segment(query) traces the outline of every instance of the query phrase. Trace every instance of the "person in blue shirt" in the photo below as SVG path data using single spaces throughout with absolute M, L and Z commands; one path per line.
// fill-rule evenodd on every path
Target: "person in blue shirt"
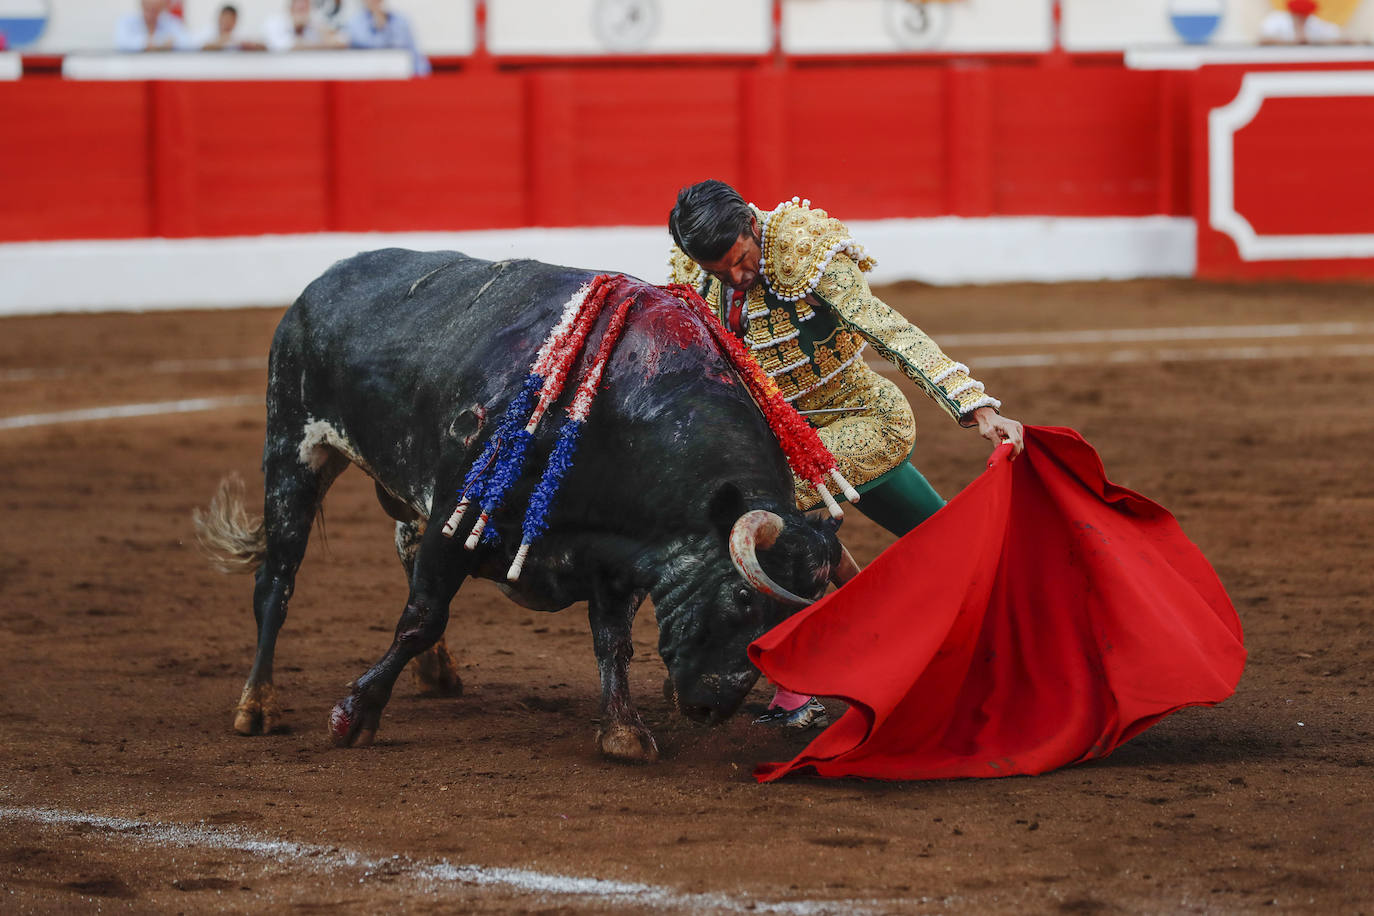
M 429 75 L 431 68 L 428 59 L 419 51 L 408 19 L 399 13 L 386 9 L 386 0 L 364 0 L 364 7 L 348 21 L 348 35 L 351 47 L 362 49 L 394 48 L 408 50 L 414 59 L 414 69 L 417 76 Z

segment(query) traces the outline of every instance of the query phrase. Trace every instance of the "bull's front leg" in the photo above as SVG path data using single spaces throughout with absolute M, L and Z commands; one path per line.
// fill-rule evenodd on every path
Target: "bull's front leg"
M 353 684 L 349 695 L 336 704 L 329 718 L 329 728 L 335 743 L 342 746 L 371 744 L 379 726 L 381 713 L 389 699 L 396 680 L 407 663 L 437 643 L 447 626 L 450 602 L 471 568 L 473 554 L 463 549 L 461 540 L 444 537 L 438 525 L 426 530 L 417 558 L 408 601 L 396 628 L 392 644 L 380 660 Z
M 643 591 L 616 591 L 603 582 L 597 585 L 589 603 L 589 617 L 602 688 L 598 743 L 601 753 L 610 758 L 635 763 L 652 763 L 658 759 L 658 749 L 652 734 L 631 702 L 628 679 L 628 664 L 634 653 L 631 631 L 634 616 L 645 595 Z

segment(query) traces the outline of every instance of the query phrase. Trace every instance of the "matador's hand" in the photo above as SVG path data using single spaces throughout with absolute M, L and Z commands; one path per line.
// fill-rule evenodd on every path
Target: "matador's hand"
M 996 447 L 1007 441 L 1013 445 L 1013 459 L 1023 451 L 1024 445 L 1022 424 L 1015 420 L 999 415 L 990 405 L 979 408 L 973 412 L 980 435 L 993 442 Z

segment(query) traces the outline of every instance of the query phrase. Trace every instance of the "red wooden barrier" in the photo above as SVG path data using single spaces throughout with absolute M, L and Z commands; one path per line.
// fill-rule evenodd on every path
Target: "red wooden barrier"
M 798 193 L 850 219 L 955 215 L 1134 215 L 1188 212 L 1186 86 L 1176 74 L 1136 72 L 1094 57 L 1071 63 L 996 57 L 986 59 L 659 61 L 479 68 L 410 82 L 89 83 L 28 79 L 0 86 L 0 240 L 239 235 L 328 231 L 457 230 L 525 226 L 660 225 L 679 186 L 707 177 L 723 178 L 763 205 Z
M 81 84 L 27 80 L 0 84 L 0 239 L 15 240 L 96 237 L 135 237 L 153 234 L 149 86 L 137 83 Z
M 1369 181 L 1369 163 L 1374 160 L 1374 68 L 1351 64 L 1336 66 L 1266 68 L 1208 67 L 1196 74 L 1193 109 L 1194 155 L 1194 208 L 1198 221 L 1198 276 L 1220 279 L 1374 277 L 1374 182 Z
M 159 234 L 170 236 L 217 236 L 274 232 L 317 232 L 332 228 L 329 194 L 331 129 L 326 83 L 153 83 L 154 212 Z
M 518 79 L 476 76 L 411 82 L 331 83 L 333 228 L 344 231 L 402 231 L 516 227 L 528 224 L 528 162 L 523 87 Z

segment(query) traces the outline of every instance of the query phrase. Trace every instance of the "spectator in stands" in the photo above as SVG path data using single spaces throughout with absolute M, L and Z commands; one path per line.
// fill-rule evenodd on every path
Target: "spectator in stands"
M 234 35 L 238 24 L 238 9 L 232 4 L 226 3 L 219 10 L 216 26 L 200 38 L 199 47 L 203 50 L 264 50 L 264 44 L 239 38 Z
M 428 59 L 419 51 L 408 19 L 399 13 L 387 10 L 386 0 L 364 0 L 364 7 L 349 20 L 349 38 L 352 48 L 373 49 L 392 48 L 408 50 L 414 61 L 414 69 L 417 76 L 429 75 L 431 69 Z
M 342 0 L 312 0 L 317 20 L 342 34 L 347 35 L 349 7 L 353 4 L 347 4 Z
M 1286 9 L 1275 9 L 1265 16 L 1260 25 L 1260 44 L 1336 44 L 1348 41 L 1339 25 L 1316 16 L 1317 4 L 1314 0 L 1287 0 Z
M 141 0 L 141 12 L 124 14 L 117 22 L 114 42 L 116 50 L 123 52 L 182 50 L 193 50 L 197 45 L 181 20 L 170 12 L 170 0 Z
M 340 49 L 348 46 L 347 38 L 316 19 L 312 13 L 310 0 L 289 0 L 287 13 L 270 17 L 264 25 L 264 36 L 267 49 L 274 52 L 296 50 L 323 49 Z

